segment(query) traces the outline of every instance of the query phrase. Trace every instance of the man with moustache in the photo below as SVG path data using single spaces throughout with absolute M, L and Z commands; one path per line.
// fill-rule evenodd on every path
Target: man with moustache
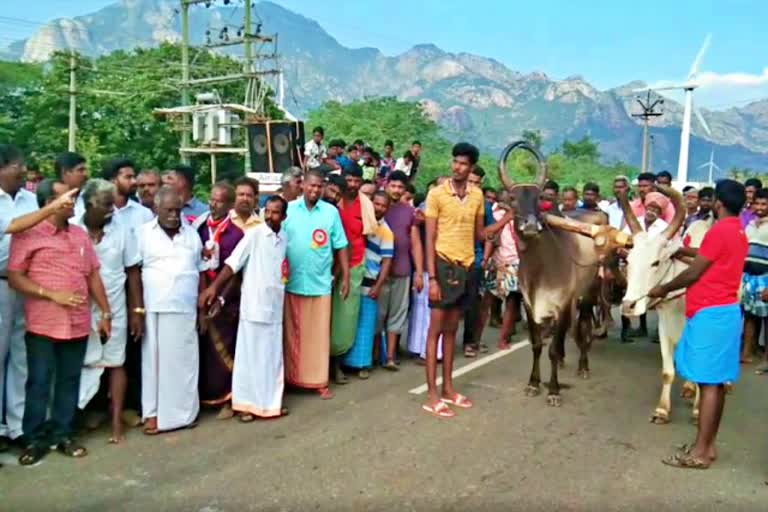
M 243 271 L 243 282 L 247 285 L 242 288 L 237 335 L 238 340 L 235 352 L 232 379 L 232 408 L 239 413 L 239 420 L 246 423 L 258 418 L 269 418 L 285 415 L 288 411 L 281 406 L 284 387 L 283 347 L 283 307 L 285 284 L 288 278 L 289 268 L 286 258 L 287 240 L 282 224 L 286 217 L 287 203 L 279 196 L 270 196 L 265 205 L 265 222 L 250 230 L 228 258 L 214 281 L 201 295 L 199 301 L 201 307 L 210 307 L 212 316 L 218 315 L 221 308 L 217 298 L 236 273 Z
M 126 224 L 116 221 L 115 200 L 117 195 L 114 184 L 102 179 L 94 179 L 87 181 L 81 194 L 85 205 L 85 213 L 74 223 L 87 232 L 100 263 L 99 271 L 106 293 L 112 315 L 112 330 L 109 339 L 101 339 L 96 320 L 99 316 L 95 305 L 91 305 L 92 322 L 80 381 L 79 406 L 83 410 L 99 390 L 102 375 L 106 369 L 109 375 L 109 395 L 111 400 L 112 432 L 109 443 L 118 444 L 124 440 L 121 421 L 127 385 L 127 378 L 124 366 L 129 329 L 133 340 L 143 335 L 144 312 L 140 277 L 138 245 L 135 234 Z
M 78 190 L 72 190 L 42 208 L 38 208 L 36 195 L 24 188 L 25 161 L 23 153 L 15 146 L 0 143 L 0 452 L 8 448 L 5 438 L 16 439 L 22 435 L 22 425 L 25 397 L 25 385 L 27 374 L 27 365 L 25 343 L 24 298 L 9 286 L 7 268 L 12 237 L 35 226 L 57 212 L 71 211 Z
M 81 190 L 83 185 L 88 178 L 85 157 L 77 153 L 71 152 L 64 152 L 58 156 L 54 162 L 54 169 L 59 181 L 65 185 L 70 190 L 76 189 Z M 70 223 L 75 218 L 81 216 L 85 208 L 81 198 L 77 197 L 75 201 L 74 216 L 70 218 Z
M 230 404 L 232 385 L 232 374 L 234 361 L 240 297 L 240 286 L 231 286 L 216 298 L 221 311 L 214 319 L 206 318 L 201 321 L 200 351 L 201 357 L 199 388 L 201 403 L 208 406 L 221 407 L 217 419 L 228 419 L 234 416 Z M 229 213 L 233 206 L 235 190 L 227 183 L 218 183 L 212 188 L 209 203 L 210 212 L 196 219 L 199 226 L 197 230 L 204 248 L 203 258 L 208 264 L 207 277 L 209 282 L 214 280 L 224 267 L 224 262 L 233 252 L 243 237 L 243 231 L 232 222 Z
M 244 232 L 262 223 L 260 216 L 256 211 L 256 207 L 259 194 L 259 182 L 252 178 L 246 177 L 242 177 L 234 182 L 235 199 L 234 202 L 234 207 L 230 212 L 229 216 L 232 223 Z
M 206 264 L 202 259 L 202 244 L 195 229 L 182 222 L 183 199 L 173 187 L 162 186 L 155 199 L 157 218 L 139 228 L 139 246 L 142 268 L 142 281 L 146 314 L 145 332 L 142 349 L 142 415 L 145 422 L 144 433 L 151 436 L 163 431 L 187 427 L 194 423 L 199 411 L 198 381 L 199 369 L 198 322 L 197 301 L 199 292 L 204 289 Z
M 362 169 L 353 161 L 342 171 L 346 182 L 346 191 L 338 205 L 339 213 L 349 247 L 349 259 L 350 275 L 348 296 L 344 297 L 339 293 L 334 294 L 332 302 L 331 329 L 331 355 L 333 359 L 334 379 L 337 384 L 345 384 L 347 380 L 340 367 L 340 359 L 353 345 L 357 328 L 360 306 L 360 289 L 363 279 L 366 236 L 375 233 L 378 225 L 371 201 L 364 195 L 359 193 L 362 182 Z
M 142 170 L 137 177 L 137 195 L 140 202 L 143 206 L 154 212 L 154 197 L 161 184 L 161 180 L 159 172 L 155 170 Z
M 285 291 L 284 326 L 285 378 L 287 384 L 302 388 L 317 390 L 322 399 L 331 399 L 333 395 L 328 388 L 330 345 L 331 298 L 333 277 L 332 270 L 335 255 L 340 271 L 337 280 L 335 293 L 345 300 L 349 294 L 350 281 L 348 244 L 338 211 L 334 206 L 320 200 L 323 189 L 324 177 L 318 172 L 311 170 L 306 173 L 303 185 L 303 195 L 289 204 L 287 217 L 284 227 L 289 242 L 287 249 L 289 276 Z
M 87 234 L 79 227 L 68 222 L 74 213 L 71 207 L 55 213 L 33 228 L 12 238 L 8 268 L 8 282 L 13 289 L 26 297 L 24 308 L 26 327 L 25 339 L 27 362 L 26 399 L 23 416 L 23 433 L 27 445 L 19 459 L 20 465 L 32 465 L 44 457 L 53 446 L 66 456 L 79 458 L 87 455 L 87 449 L 73 439 L 72 422 L 77 405 L 81 370 L 91 325 L 91 309 L 88 302 L 89 296 L 101 310 L 97 330 L 105 340 L 110 336 L 112 315 L 99 271 L 99 261 Z M 66 185 L 57 180 L 43 180 L 36 190 L 39 206 L 43 207 L 70 190 Z
M 391 371 L 399 370 L 395 358 L 400 336 L 404 333 L 408 320 L 409 299 L 411 287 L 411 278 L 413 274 L 413 288 L 420 293 L 423 287 L 423 252 L 419 230 L 415 221 L 415 208 L 408 204 L 401 202 L 408 180 L 407 175 L 401 171 L 394 171 L 390 175 L 385 189 L 391 200 L 385 218 L 394 235 L 394 253 L 390 277 L 383 285 L 378 297 L 378 319 L 376 333 L 386 331 L 387 345 L 387 355 L 385 368 Z
M 114 184 L 114 220 L 120 222 L 133 232 L 146 222 L 151 221 L 154 217 L 153 212 L 133 199 L 137 191 L 137 182 L 135 174 L 135 166 L 130 159 L 118 158 L 110 161 L 104 168 L 103 177 Z

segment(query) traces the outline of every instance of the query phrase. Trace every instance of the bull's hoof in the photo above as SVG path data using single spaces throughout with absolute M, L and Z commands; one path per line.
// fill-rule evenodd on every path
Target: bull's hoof
M 650 419 L 650 422 L 657 425 L 662 425 L 670 423 L 669 417 L 667 412 L 661 410 L 657 410 Z
M 699 411 L 693 411 L 690 420 L 693 425 L 698 426 L 699 422 Z
M 586 380 L 590 379 L 591 374 L 589 369 L 579 369 L 577 373 L 577 376 L 584 380 Z
M 733 383 L 729 382 L 724 383 L 724 387 L 725 393 L 729 395 L 733 393 L 734 389 L 734 387 Z
M 540 388 L 541 387 L 532 385 L 528 384 L 524 390 L 524 392 L 525 396 L 530 397 L 535 397 L 539 395 L 540 393 Z
M 562 404 L 562 399 L 560 395 L 558 394 L 549 394 L 547 397 L 547 404 L 552 407 L 560 407 Z

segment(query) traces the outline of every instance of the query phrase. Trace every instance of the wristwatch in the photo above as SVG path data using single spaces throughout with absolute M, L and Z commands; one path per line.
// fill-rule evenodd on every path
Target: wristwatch
M 111 321 L 113 317 L 112 313 L 110 312 L 102 312 L 102 319 L 109 320 Z
M 133 309 L 133 312 L 140 315 L 145 315 L 145 313 L 146 313 L 144 308 L 137 307 Z

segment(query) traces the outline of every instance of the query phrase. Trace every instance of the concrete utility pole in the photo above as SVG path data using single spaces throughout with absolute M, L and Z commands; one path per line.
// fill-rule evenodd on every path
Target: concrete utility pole
M 190 104 L 189 91 L 189 10 L 190 0 L 181 0 L 181 5 L 182 43 L 181 47 L 182 69 L 182 81 L 181 85 L 182 97 L 182 106 L 187 106 Z M 190 118 L 189 114 L 184 114 L 182 118 L 182 149 L 190 147 L 191 142 L 190 131 Z M 190 159 L 188 154 L 182 151 L 181 154 L 182 163 L 189 164 Z
M 76 96 L 77 92 L 76 83 L 76 57 L 73 49 L 70 54 L 70 61 L 69 106 L 68 140 L 68 151 L 74 152 L 76 147 L 76 111 Z
M 653 166 L 652 161 L 653 153 L 653 149 L 655 141 L 655 136 L 650 134 L 649 138 L 647 162 L 647 172 L 653 172 Z
M 215 4 L 215 0 L 180 0 L 181 7 L 182 37 L 182 107 L 191 106 L 190 91 L 192 86 L 204 86 L 245 80 L 247 84 L 244 105 L 257 111 L 259 119 L 266 115 L 264 105 L 268 87 L 261 82 L 268 76 L 278 76 L 281 72 L 277 65 L 277 35 L 262 35 L 261 30 L 261 22 L 256 23 L 256 31 L 252 30 L 253 7 L 250 0 L 244 1 L 243 24 L 236 36 L 231 35 L 228 26 L 222 27 L 218 42 L 211 42 L 210 31 L 207 32 L 208 40 L 204 46 L 208 49 L 244 45 L 244 63 L 240 73 L 194 79 L 190 79 L 189 50 L 190 41 L 189 26 L 189 7 L 198 4 L 204 4 L 208 8 Z M 182 144 L 180 150 L 183 162 L 188 162 L 191 154 L 207 153 L 212 154 L 219 151 L 191 147 L 190 114 L 184 113 L 183 120 Z M 245 155 L 244 164 L 246 174 L 250 170 L 250 160 L 248 156 L 247 135 L 245 147 L 237 151 Z M 271 60 L 276 64 L 269 69 L 264 69 L 255 63 Z M 265 45 L 271 45 L 271 52 L 263 52 L 259 49 Z M 232 2 L 226 0 L 222 3 L 226 6 Z M 212 173 L 216 165 L 212 160 Z M 258 45 L 254 51 L 254 44 Z
M 642 157 L 641 172 L 648 172 L 648 157 L 649 135 L 649 120 L 654 117 L 658 117 L 662 115 L 662 112 L 655 111 L 655 107 L 658 105 L 663 105 L 664 101 L 661 97 L 651 102 L 651 92 L 649 89 L 645 101 L 638 97 L 636 100 L 640 105 L 642 109 L 642 112 L 637 114 L 632 114 L 632 117 L 642 118 L 644 123 L 643 128 Z

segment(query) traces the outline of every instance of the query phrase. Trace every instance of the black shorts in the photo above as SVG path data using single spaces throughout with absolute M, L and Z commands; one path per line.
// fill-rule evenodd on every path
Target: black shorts
M 478 277 L 473 266 L 467 268 L 459 264 L 448 262 L 437 256 L 436 261 L 436 278 L 441 290 L 441 300 L 437 302 L 430 301 L 430 307 L 437 309 L 448 309 L 459 308 L 462 310 L 468 310 L 473 301 L 478 300 Z

